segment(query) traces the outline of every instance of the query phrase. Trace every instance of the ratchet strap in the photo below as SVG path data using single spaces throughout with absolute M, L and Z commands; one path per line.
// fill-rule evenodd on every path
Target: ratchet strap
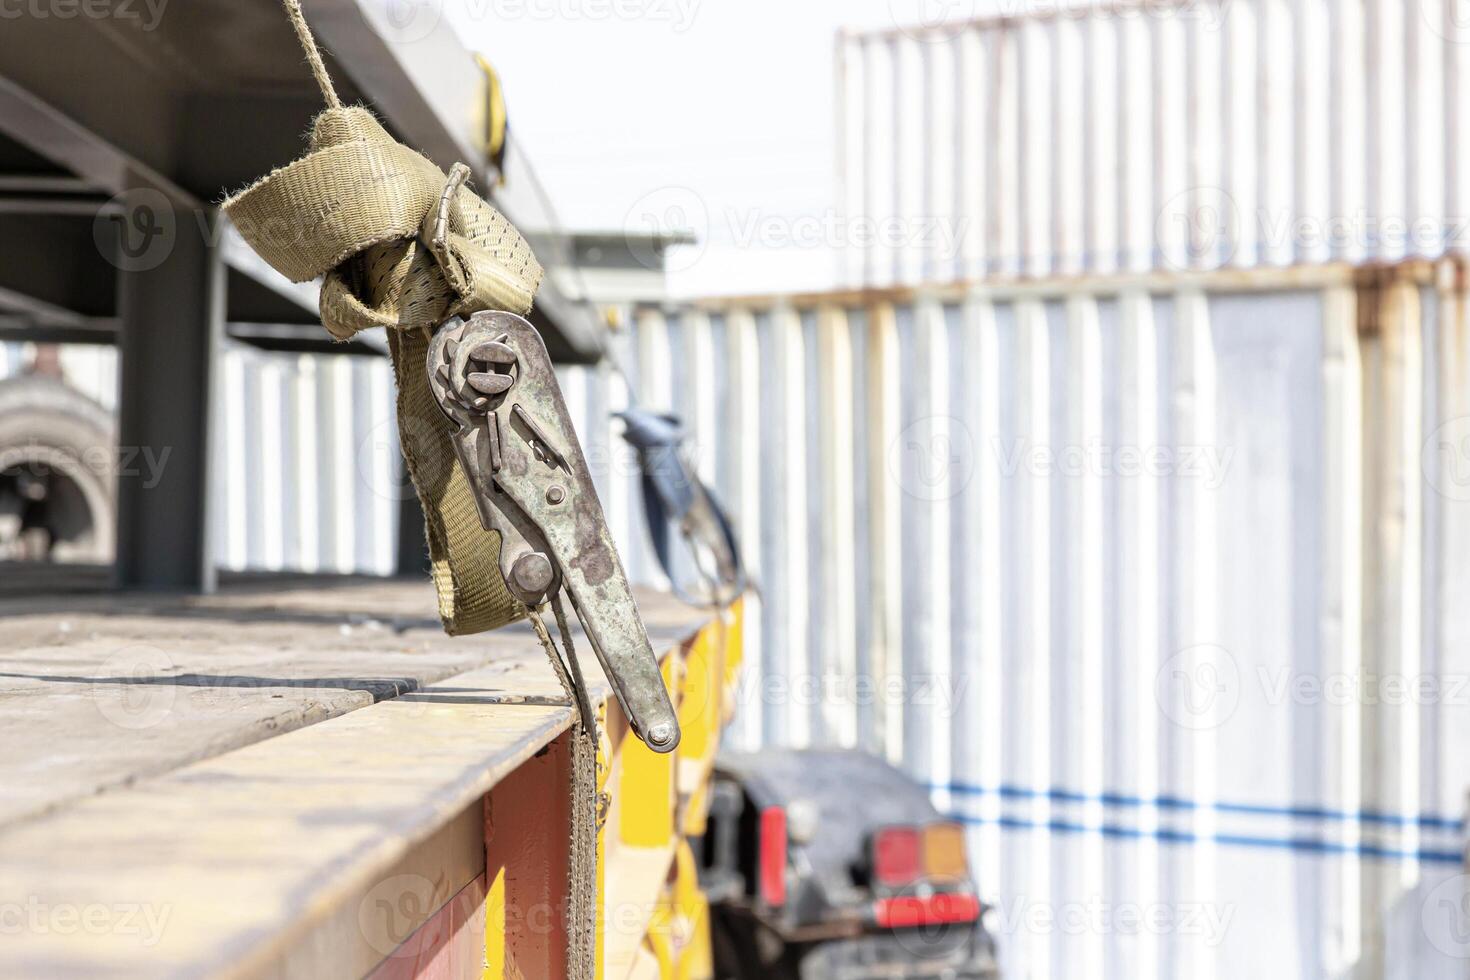
M 366 108 L 328 108 L 313 123 L 310 153 L 227 200 L 222 208 L 244 238 L 271 266 L 295 283 L 323 277 L 319 308 L 330 335 L 342 341 L 369 327 L 386 327 L 397 385 L 399 434 L 403 453 L 423 508 L 440 614 L 447 632 L 457 635 L 487 631 L 519 618 L 524 610 L 506 589 L 499 568 L 499 535 L 482 528 L 470 488 L 455 461 L 448 428 L 423 373 L 429 333 L 448 317 L 489 309 L 528 313 L 544 272 L 524 238 L 502 215 L 463 185 L 469 171 L 458 164 L 448 176 L 425 157 L 394 141 Z
M 371 327 L 386 328 L 398 393 L 397 404 L 401 448 L 424 511 L 441 619 L 449 634 L 470 634 L 494 629 L 529 612 L 508 590 L 500 569 L 501 534 L 483 527 L 471 488 L 456 459 L 447 419 L 431 389 L 425 368 L 431 335 L 447 319 L 489 310 L 528 314 L 544 273 L 524 238 L 506 218 L 464 186 L 469 170 L 459 163 L 447 175 L 426 158 L 395 141 L 365 108 L 341 106 L 297 0 L 282 0 L 329 107 L 313 123 L 308 154 L 223 202 L 223 210 L 250 246 L 275 269 L 295 283 L 323 278 L 319 302 L 323 326 L 340 341 Z M 598 735 L 578 673 L 566 618 L 558 604 L 555 609 L 569 665 L 565 666 L 537 611 L 533 625 L 573 708 L 571 790 L 573 813 L 570 842 L 567 974 L 571 980 L 592 980 L 595 969 L 597 786 Z

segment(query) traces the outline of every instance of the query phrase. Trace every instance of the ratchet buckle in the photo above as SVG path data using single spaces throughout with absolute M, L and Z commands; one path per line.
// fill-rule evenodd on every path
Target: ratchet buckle
M 482 526 L 501 535 L 500 570 L 510 594 L 534 608 L 566 592 L 634 733 L 655 752 L 672 752 L 680 738 L 678 720 L 614 544 L 549 356 L 538 331 L 522 317 L 500 310 L 449 319 L 434 333 L 428 349 L 427 373 L 439 407 L 455 426 L 452 443 L 475 498 Z

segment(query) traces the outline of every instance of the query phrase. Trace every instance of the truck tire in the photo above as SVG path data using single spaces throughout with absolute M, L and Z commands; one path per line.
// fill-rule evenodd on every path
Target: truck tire
M 42 376 L 25 376 L 0 381 L 0 560 L 40 560 L 62 562 L 108 563 L 113 559 L 115 536 L 115 480 L 117 457 L 113 417 L 99 404 L 59 380 Z

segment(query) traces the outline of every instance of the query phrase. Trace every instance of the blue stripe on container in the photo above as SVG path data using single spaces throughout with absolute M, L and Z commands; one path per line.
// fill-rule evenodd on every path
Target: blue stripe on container
M 1010 817 L 992 818 L 958 815 L 954 818 L 971 825 L 996 826 L 1009 830 L 1045 830 L 1050 832 L 1074 834 L 1092 834 L 1115 839 L 1155 839 L 1166 843 L 1187 844 L 1210 843 L 1228 846 L 1279 849 L 1301 853 L 1347 855 L 1396 860 L 1414 860 L 1424 863 L 1460 864 L 1463 858 L 1458 852 L 1394 849 L 1371 844 L 1345 844 L 1314 838 L 1277 838 L 1230 834 L 1200 835 L 1185 831 L 1164 829 L 1149 831 L 1112 825 L 1091 826 L 1056 820 L 1041 822 Z
M 1044 790 L 1013 786 L 984 787 L 960 783 L 930 785 L 931 790 L 971 796 L 998 796 L 1004 799 L 1043 799 L 1071 803 L 1101 803 L 1106 806 L 1140 808 L 1146 806 L 1179 811 L 1212 810 L 1216 812 L 1392 826 L 1411 826 L 1460 833 L 1465 830 L 1465 821 L 1433 815 L 1400 815 L 1367 810 L 1349 811 L 1303 806 L 1290 807 L 1222 802 L 1204 803 L 1177 797 L 1163 796 L 1150 798 L 1114 793 L 1090 794 L 1055 788 Z

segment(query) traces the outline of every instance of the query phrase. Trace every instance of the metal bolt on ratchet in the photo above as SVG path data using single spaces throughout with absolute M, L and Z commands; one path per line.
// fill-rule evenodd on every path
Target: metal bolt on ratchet
M 679 725 L 601 507 L 548 354 L 538 331 L 526 320 L 508 312 L 492 311 L 447 321 L 433 334 L 426 359 L 430 386 L 443 413 L 454 423 L 453 444 L 473 493 L 482 525 L 501 536 L 500 569 L 510 593 L 529 606 L 539 606 L 564 588 L 635 734 L 656 752 L 671 752 L 679 742 Z

